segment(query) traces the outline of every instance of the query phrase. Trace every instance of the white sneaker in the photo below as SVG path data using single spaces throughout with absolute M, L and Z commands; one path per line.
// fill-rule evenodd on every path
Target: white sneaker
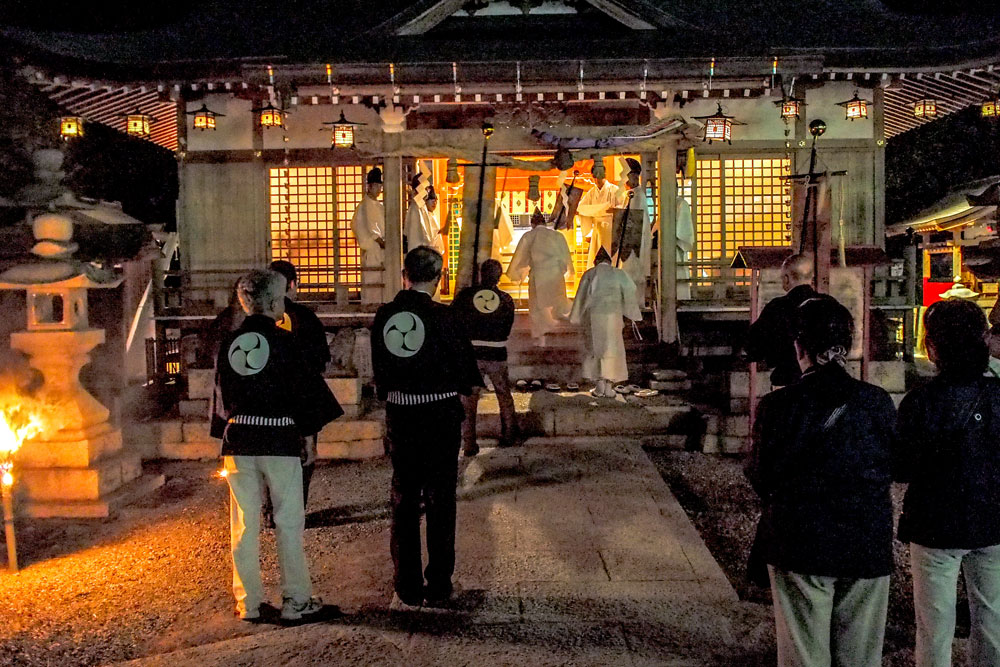
M 307 601 L 299 603 L 290 598 L 284 598 L 280 617 L 284 620 L 299 620 L 303 618 L 320 612 L 323 608 L 322 600 L 318 597 L 312 597 Z

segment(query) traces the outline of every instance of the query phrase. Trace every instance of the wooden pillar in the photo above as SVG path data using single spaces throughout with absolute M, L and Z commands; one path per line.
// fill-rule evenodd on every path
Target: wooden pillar
M 383 200 L 385 211 L 384 287 L 383 300 L 387 302 L 393 299 L 395 295 L 402 287 L 401 273 L 402 267 L 402 238 L 403 206 L 402 159 L 398 157 L 386 157 L 384 161 L 384 185 Z
M 677 136 L 671 136 L 665 140 L 659 149 L 657 156 L 659 177 L 658 204 L 660 219 L 659 248 L 659 281 L 661 289 L 659 295 L 660 323 L 660 340 L 672 344 L 678 342 L 676 275 L 677 277 L 677 240 L 676 217 L 677 206 L 676 169 Z
M 874 151 L 873 188 L 873 238 L 869 241 L 874 245 L 881 248 L 885 248 L 885 147 L 884 124 L 885 90 L 880 87 L 876 87 L 873 92 L 873 128 L 875 143 Z
M 473 268 L 475 262 L 481 263 L 491 256 L 494 225 L 494 209 L 496 178 L 496 167 L 486 167 L 485 176 L 483 180 L 482 206 L 477 257 L 472 257 L 475 244 L 477 211 L 480 199 L 479 193 L 480 165 L 470 165 L 465 167 L 463 194 L 463 203 L 462 226 L 459 245 L 459 264 L 455 292 L 472 284 Z

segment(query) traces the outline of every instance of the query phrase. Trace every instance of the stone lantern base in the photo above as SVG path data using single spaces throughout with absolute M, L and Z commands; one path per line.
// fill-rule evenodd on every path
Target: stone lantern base
M 105 339 L 103 330 L 85 329 L 76 331 L 45 331 L 19 332 L 12 335 L 12 347 L 29 354 L 32 364 L 45 378 L 42 399 L 50 404 L 52 421 L 60 428 L 45 430 L 43 437 L 27 441 L 17 454 L 17 482 L 20 493 L 19 510 L 31 517 L 99 518 L 107 516 L 117 508 L 162 485 L 164 481 L 163 475 L 142 475 L 140 454 L 123 449 L 121 431 L 108 422 L 108 411 L 79 384 L 78 375 L 80 369 L 89 359 L 88 352 Z

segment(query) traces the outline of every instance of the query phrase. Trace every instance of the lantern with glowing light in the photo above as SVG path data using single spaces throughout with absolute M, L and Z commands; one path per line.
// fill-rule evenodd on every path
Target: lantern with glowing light
M 141 138 L 148 138 L 150 135 L 150 125 L 157 120 L 149 114 L 143 112 L 137 107 L 134 111 L 126 114 L 122 114 L 126 119 L 126 133 L 130 136 Z
M 225 116 L 224 114 L 220 114 L 208 109 L 206 105 L 202 104 L 201 108 L 190 112 L 186 112 L 186 115 L 191 115 L 194 117 L 193 122 L 194 129 L 203 130 L 216 130 L 216 118 Z
M 284 112 L 280 109 L 276 107 L 269 101 L 268 104 L 260 108 L 252 109 L 252 112 L 258 114 L 258 122 L 261 127 L 266 128 L 284 127 Z
M 322 124 L 332 126 L 331 144 L 331 148 L 341 148 L 350 149 L 355 147 L 355 126 L 365 125 L 365 123 L 353 122 L 347 120 L 342 109 L 338 120 L 331 122 L 325 122 Z
M 710 144 L 717 140 L 724 141 L 731 144 L 731 134 L 733 125 L 741 125 L 745 124 L 735 120 L 734 116 L 726 115 L 723 110 L 721 104 L 718 104 L 716 113 L 708 116 L 693 117 L 694 119 L 704 121 L 705 131 L 705 135 L 704 140 Z
M 932 98 L 923 98 L 916 100 L 913 104 L 913 116 L 919 118 L 935 118 L 937 115 L 937 101 Z
M 845 108 L 846 119 L 851 120 L 864 119 L 868 119 L 868 109 L 869 101 L 865 99 L 860 98 L 856 90 L 852 98 L 836 104 Z
M 997 118 L 1000 114 L 1000 95 L 994 94 L 981 104 L 981 117 L 986 118 Z
M 800 117 L 802 108 L 805 104 L 805 100 L 789 96 L 785 96 L 780 100 L 773 103 L 779 108 L 781 117 L 786 123 Z
M 76 116 L 64 116 L 60 118 L 60 136 L 67 141 L 71 139 L 82 137 L 84 134 L 83 121 L 82 117 Z
M 454 185 L 461 182 L 461 177 L 458 171 L 458 163 L 456 158 L 449 158 L 447 162 L 446 183 Z

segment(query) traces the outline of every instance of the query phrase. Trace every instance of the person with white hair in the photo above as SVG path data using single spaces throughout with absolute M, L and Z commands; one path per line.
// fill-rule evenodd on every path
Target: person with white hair
M 286 278 L 274 270 L 253 270 L 238 281 L 238 298 L 247 316 L 239 327 L 222 338 L 216 362 L 215 390 L 212 403 L 211 437 L 222 439 L 223 468 L 230 488 L 230 516 L 233 587 L 238 617 L 245 621 L 258 621 L 264 597 L 259 558 L 259 539 L 262 495 L 266 484 L 272 499 L 283 599 L 280 617 L 286 620 L 299 620 L 322 611 L 322 602 L 313 595 L 303 544 L 304 517 L 302 464 L 311 465 L 316 457 L 315 441 L 305 441 L 305 436 L 319 432 L 323 426 L 344 413 L 320 374 L 308 371 L 308 364 L 293 334 L 276 326 L 285 311 Z

